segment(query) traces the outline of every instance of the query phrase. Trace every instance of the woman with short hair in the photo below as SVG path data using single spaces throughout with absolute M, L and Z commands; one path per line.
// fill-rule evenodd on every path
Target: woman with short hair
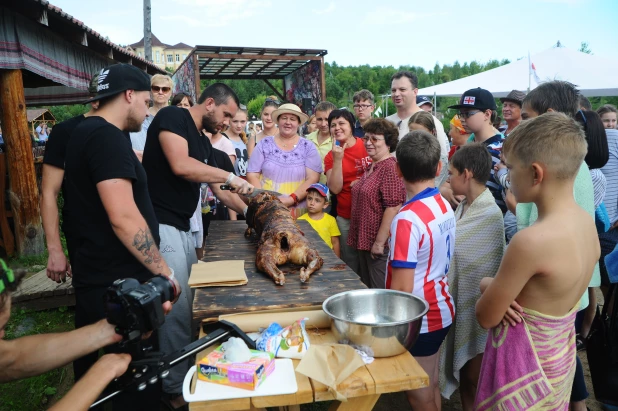
M 351 188 L 352 194 L 350 227 L 347 239 L 347 244 L 358 251 L 360 275 L 362 281 L 370 288 L 385 288 L 385 280 L 388 252 L 388 239 L 392 221 L 406 199 L 406 191 L 402 179 L 397 175 L 396 158 L 391 155 L 397 147 L 399 132 L 396 126 L 384 118 L 374 118 L 369 120 L 363 125 L 364 135 L 362 139 L 367 153 L 372 160 L 371 165 L 357 182 Z
M 327 185 L 332 194 L 336 195 L 337 201 L 337 223 L 341 232 L 340 244 L 341 252 L 341 259 L 355 272 L 360 275 L 359 258 L 357 250 L 349 246 L 347 241 L 352 213 L 352 185 L 356 183 L 370 166 L 372 161 L 361 139 L 354 136 L 353 131 L 356 120 L 353 114 L 347 110 L 334 110 L 329 113 L 328 121 L 333 141 L 332 150 L 324 157 L 324 167 L 327 178 Z

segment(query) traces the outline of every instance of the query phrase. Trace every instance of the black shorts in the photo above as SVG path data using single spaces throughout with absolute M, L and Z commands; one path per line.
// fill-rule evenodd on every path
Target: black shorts
M 411 354 L 415 357 L 425 357 L 435 355 L 439 350 L 441 345 L 449 332 L 451 325 L 450 325 L 442 329 L 427 333 L 420 334 L 416 342 L 410 351 Z

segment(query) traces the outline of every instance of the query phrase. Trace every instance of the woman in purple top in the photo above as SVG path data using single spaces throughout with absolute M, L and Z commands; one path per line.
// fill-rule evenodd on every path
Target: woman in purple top
M 307 188 L 312 184 L 318 182 L 319 176 L 322 171 L 322 160 L 314 144 L 298 135 L 298 126 L 307 121 L 307 117 L 295 104 L 285 104 L 272 113 L 273 120 L 278 124 L 279 133 L 275 136 L 270 136 L 263 139 L 256 146 L 249 160 L 247 171 L 247 180 L 257 188 L 276 191 L 283 194 L 280 198 L 284 205 L 289 207 L 294 218 L 299 217 L 306 212 L 305 196 Z

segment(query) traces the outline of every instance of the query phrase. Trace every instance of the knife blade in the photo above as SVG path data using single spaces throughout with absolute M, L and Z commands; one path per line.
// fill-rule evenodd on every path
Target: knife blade
M 278 197 L 282 195 L 282 194 L 275 191 L 262 189 L 254 188 L 254 191 L 250 194 L 245 195 L 246 197 L 251 198 L 252 198 L 263 192 L 271 194 Z M 222 190 L 231 190 L 234 188 L 230 185 L 221 185 L 220 188 Z

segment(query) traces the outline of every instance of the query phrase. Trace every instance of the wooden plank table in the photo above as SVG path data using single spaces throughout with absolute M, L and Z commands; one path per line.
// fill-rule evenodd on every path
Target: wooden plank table
M 334 401 L 328 411 L 370 411 L 378 400 L 381 394 L 422 388 L 429 386 L 429 379 L 427 375 L 411 354 L 407 352 L 398 356 L 386 358 L 376 358 L 373 363 L 360 367 L 349 377 L 337 386 L 337 390 L 349 400 L 345 402 L 336 401 L 334 396 L 325 385 L 302 374 L 296 373 L 298 391 L 294 394 L 245 398 L 202 402 L 194 402 L 189 404 L 190 411 L 227 411 L 263 409 L 267 407 L 278 407 L 282 410 L 299 410 L 300 404 L 325 401 Z M 328 343 L 337 343 L 330 330 L 308 329 L 311 344 L 316 345 Z M 212 347 L 196 355 L 198 361 L 216 347 Z M 293 360 L 295 369 L 301 360 Z
M 244 259 L 248 285 L 236 287 L 209 287 L 196 289 L 193 310 L 194 324 L 198 325 L 204 320 L 217 321 L 220 315 L 319 306 L 327 297 L 343 291 L 366 288 L 357 275 L 338 258 L 306 221 L 298 221 L 300 227 L 324 260 L 324 266 L 311 276 L 307 283 L 301 283 L 298 277 L 300 267 L 288 265 L 281 266 L 282 271 L 288 272 L 285 285 L 279 287 L 265 274 L 257 271 L 255 265 L 256 241 L 244 238 L 245 221 L 213 221 L 209 229 L 210 234 L 206 245 L 204 262 Z M 395 357 L 375 359 L 373 363 L 359 368 L 336 389 L 348 398 L 347 402 L 334 401 L 330 411 L 368 411 L 372 409 L 381 394 L 428 387 L 428 376 L 408 352 Z M 229 411 L 249 409 L 264 409 L 268 407 L 280 407 L 286 410 L 298 410 L 300 405 L 314 402 L 336 400 L 328 387 L 297 372 L 298 393 L 286 395 L 191 403 L 189 407 L 191 411 Z M 336 343 L 330 330 L 320 330 L 308 328 L 311 344 Z M 197 355 L 199 361 L 207 350 Z M 300 360 L 293 360 L 296 367 Z
M 318 251 L 324 262 L 322 268 L 311 276 L 308 282 L 301 283 L 299 277 L 299 267 L 287 264 L 280 267 L 282 271 L 288 272 L 284 286 L 277 286 L 272 279 L 265 274 L 258 271 L 255 265 L 257 239 L 248 239 L 243 236 L 247 226 L 245 221 L 211 221 L 203 261 L 207 262 L 225 260 L 244 260 L 248 281 L 247 285 L 235 287 L 209 287 L 196 289 L 193 307 L 194 330 L 198 327 L 201 321 L 207 319 L 216 319 L 221 315 L 243 312 L 321 305 L 324 300 L 330 296 L 345 291 L 366 288 L 355 273 L 338 258 L 307 222 L 302 220 L 298 222 L 305 235 Z

